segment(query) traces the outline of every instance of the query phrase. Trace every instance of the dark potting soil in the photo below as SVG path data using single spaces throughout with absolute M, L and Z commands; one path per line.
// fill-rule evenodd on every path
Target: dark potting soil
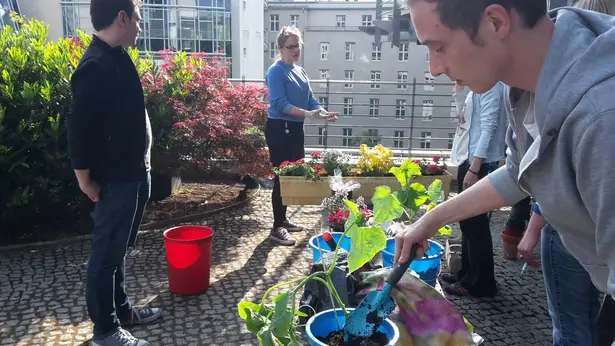
M 388 337 L 384 334 L 377 331 L 372 337 L 368 338 L 355 338 L 350 340 L 345 344 L 343 336 L 343 331 L 333 331 L 325 337 L 318 337 L 319 341 L 320 341 L 330 346 L 383 346 L 387 345 L 389 341 Z

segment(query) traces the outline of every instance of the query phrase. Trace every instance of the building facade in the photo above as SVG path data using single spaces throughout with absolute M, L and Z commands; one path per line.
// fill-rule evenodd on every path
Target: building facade
M 355 147 L 362 143 L 371 144 L 380 143 L 388 147 L 400 149 L 450 149 L 457 118 L 453 110 L 452 85 L 446 76 L 435 79 L 429 72 L 429 57 L 426 48 L 413 42 L 404 42 L 398 47 L 392 47 L 385 36 L 380 44 L 376 46 L 374 38 L 359 29 L 370 25 L 376 20 L 376 1 L 274 1 L 270 0 L 265 15 L 265 26 L 268 32 L 265 53 L 265 70 L 275 61 L 277 50 L 276 38 L 281 26 L 295 25 L 303 33 L 304 47 L 299 64 L 305 68 L 311 80 L 311 86 L 315 95 L 328 110 L 339 112 L 341 116 L 336 123 L 324 124 L 320 121 L 306 122 L 306 146 Z M 385 18 L 392 8 L 390 3 L 384 10 Z
M 263 16 L 247 15 L 252 11 L 263 12 L 265 0 L 143 0 L 142 13 L 142 34 L 139 43 L 140 50 L 154 55 L 161 50 L 184 51 L 191 53 L 200 52 L 223 56 L 231 62 L 232 77 L 254 79 L 263 78 L 263 70 L 253 66 L 262 66 L 262 37 L 264 33 Z M 49 39 L 74 36 L 79 29 L 89 34 L 93 33 L 89 12 L 89 0 L 20 0 L 23 15 L 41 20 L 50 26 Z

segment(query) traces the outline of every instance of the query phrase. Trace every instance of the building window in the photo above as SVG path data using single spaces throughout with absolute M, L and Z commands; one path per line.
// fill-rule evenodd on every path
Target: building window
M 345 74 L 345 80 L 348 81 L 353 81 L 354 79 L 354 71 L 352 70 L 346 70 L 344 74 Z M 344 86 L 346 88 L 353 88 L 353 83 L 345 83 Z
M 329 44 L 328 42 L 321 42 L 320 45 L 320 60 L 325 61 L 323 60 L 328 60 Z
M 336 18 L 336 27 L 339 28 L 345 28 L 346 24 L 346 16 L 344 15 L 337 15 Z
M 424 121 L 431 121 L 433 116 L 433 109 L 434 101 L 432 100 L 423 100 L 423 104 L 422 119 Z
M 362 25 L 365 26 L 372 26 L 372 15 L 363 15 L 362 18 Z
M 399 84 L 397 85 L 397 89 L 400 90 L 407 90 L 408 76 L 408 72 L 406 71 L 398 71 L 397 74 L 397 80 Z
M 78 13 L 79 12 L 78 8 L 71 4 L 62 4 L 62 9 L 63 31 L 64 37 L 72 37 L 77 34 L 76 29 L 80 27 L 80 21 Z M 4 9 L 4 18 L 0 15 L 0 28 L 6 25 L 12 25 L 15 29 L 18 26 L 10 20 L 10 11 L 17 11 L 17 8 L 12 8 L 10 1 L 7 5 L 10 7 Z M 2 6 L 0 6 L 0 11 L 2 11 Z
M 327 145 L 327 129 L 324 127 L 319 127 L 318 132 L 318 144 L 321 145 Z
M 435 79 L 432 74 L 428 71 L 426 71 L 425 74 L 425 81 L 424 90 L 427 91 L 434 91 L 434 85 Z
M 400 45 L 399 50 L 398 59 L 403 62 L 408 61 L 409 54 L 408 49 L 409 49 L 409 45 L 408 43 L 404 43 Z
M 346 116 L 351 116 L 353 113 L 353 98 L 344 98 L 343 101 L 343 115 Z
M 320 72 L 320 79 L 324 81 L 325 81 L 330 78 L 330 71 L 327 69 L 321 69 Z M 326 88 L 327 87 L 327 83 L 326 82 L 322 82 L 319 86 L 322 88 Z
M 290 15 L 290 25 L 293 26 L 298 27 L 299 25 L 299 15 Z
M 352 128 L 343 128 L 343 141 L 342 145 L 345 146 L 352 146 Z
M 395 118 L 398 119 L 405 119 L 406 113 L 406 107 L 407 103 L 405 99 L 397 99 L 396 101 L 396 105 Z
M 348 61 L 354 61 L 355 59 L 355 43 L 353 42 L 346 42 L 345 45 L 345 60 Z
M 423 149 L 426 149 L 431 148 L 431 132 L 421 132 L 421 143 L 420 147 Z
M 458 116 L 457 112 L 456 103 L 455 101 L 451 101 L 450 110 L 450 120 L 453 121 L 457 121 L 459 117 Z
M 448 149 L 452 149 L 453 145 L 453 141 L 454 139 L 455 133 L 448 133 Z
M 376 45 L 375 43 L 372 43 L 372 61 L 381 61 L 382 59 L 382 45 L 380 44 Z
M 328 97 L 322 97 L 322 96 L 318 98 L 318 100 L 319 104 L 326 110 L 328 110 L 329 100 L 328 102 Z
M 394 138 L 393 147 L 396 148 L 402 148 L 404 147 L 402 138 L 404 138 L 404 131 L 394 131 Z
M 271 59 L 275 59 L 276 57 L 276 43 L 274 42 L 270 42 L 270 57 Z
M 371 71 L 371 81 L 374 82 L 379 82 L 381 79 L 381 71 Z M 376 83 L 372 84 L 370 84 L 370 88 L 373 89 L 380 89 L 381 85 Z
M 280 29 L 279 14 L 273 14 L 271 15 L 270 16 L 270 30 L 273 31 L 279 31 Z
M 375 98 L 370 98 L 369 103 L 370 107 L 369 110 L 369 114 L 370 118 L 378 118 L 379 114 L 379 99 Z

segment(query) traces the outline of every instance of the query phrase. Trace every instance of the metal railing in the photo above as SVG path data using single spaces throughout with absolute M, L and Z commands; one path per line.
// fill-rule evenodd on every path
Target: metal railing
M 310 80 L 312 91 L 323 107 L 329 111 L 340 113 L 337 122 L 306 120 L 305 125 L 306 148 L 322 149 L 333 148 L 356 153 L 360 144 L 364 143 L 372 146 L 379 143 L 391 148 L 396 156 L 412 157 L 431 156 L 437 155 L 446 157 L 450 156 L 450 150 L 458 118 L 452 102 L 453 84 L 437 82 L 429 83 L 417 82 L 415 78 L 410 81 L 342 80 Z M 264 83 L 264 80 L 231 79 L 236 83 Z

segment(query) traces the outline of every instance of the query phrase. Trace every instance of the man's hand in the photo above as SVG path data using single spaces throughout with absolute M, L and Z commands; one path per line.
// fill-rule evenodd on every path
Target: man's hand
M 326 119 L 330 122 L 336 122 L 338 120 L 339 112 L 328 112 L 329 117 Z
M 470 187 L 475 184 L 478 180 L 478 175 L 468 170 L 465 175 L 463 182 L 463 188 L 464 190 Z
M 521 256 L 524 261 L 529 265 L 534 267 L 538 267 L 541 265 L 539 260 L 534 254 L 534 250 L 538 243 L 540 239 L 541 235 L 540 230 L 537 232 L 528 230 L 525 234 L 522 239 L 518 245 L 518 249 Z
M 408 226 L 401 232 L 396 235 L 396 247 L 394 259 L 394 263 L 405 263 L 410 260 L 409 256 L 411 251 L 412 245 L 416 243 L 420 245 L 417 254 L 417 259 L 421 259 L 429 248 L 429 244 L 427 240 L 433 236 L 436 232 L 437 228 L 431 232 L 432 230 L 424 224 L 426 223 L 420 219 L 416 222 Z
M 87 195 L 89 199 L 96 203 L 100 201 L 100 187 L 95 181 L 91 180 L 87 181 L 82 184 L 82 183 L 79 184 L 81 189 L 83 193 Z

